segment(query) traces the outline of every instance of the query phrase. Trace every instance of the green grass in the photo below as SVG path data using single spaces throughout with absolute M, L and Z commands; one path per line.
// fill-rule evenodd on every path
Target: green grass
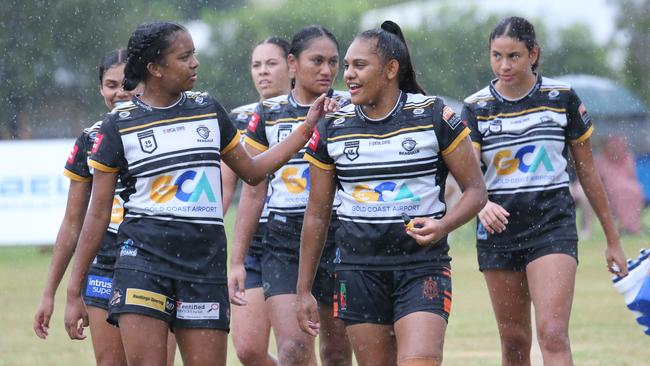
M 50 337 L 44 341 L 37 338 L 32 331 L 32 319 L 39 300 L 52 253 L 39 252 L 36 247 L 0 247 L 0 297 L 3 310 L 0 314 L 0 365 L 90 365 L 94 363 L 90 340 L 70 342 L 63 328 L 63 310 L 65 302 L 65 286 L 59 289 L 54 316 L 51 322 Z M 575 297 L 570 327 L 572 346 L 576 365 L 643 365 L 650 360 L 649 337 L 644 335 L 623 302 L 622 296 L 615 291 L 605 268 L 603 253 L 605 243 L 602 233 L 597 226 L 590 240 L 580 242 L 579 263 Z M 445 365 L 500 365 L 500 353 L 496 326 L 484 281 L 477 267 L 472 227 L 468 224 L 453 234 L 451 254 L 453 258 L 453 306 L 445 344 Z M 627 257 L 636 257 L 640 248 L 650 246 L 647 234 L 641 237 L 622 237 Z M 239 365 L 231 343 L 228 358 L 229 365 Z M 541 365 L 541 356 L 535 344 L 532 352 L 535 365 Z M 650 211 L 646 210 L 644 217 L 647 226 L 650 221 Z M 232 210 L 226 223 L 232 229 Z M 180 354 L 176 363 L 180 365 Z

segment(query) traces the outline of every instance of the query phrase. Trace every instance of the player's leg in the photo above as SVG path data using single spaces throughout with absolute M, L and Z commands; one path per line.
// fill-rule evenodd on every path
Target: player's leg
M 352 348 L 343 321 L 334 317 L 332 305 L 330 304 L 319 303 L 319 317 L 320 321 L 319 342 L 319 349 L 321 364 L 325 366 L 352 365 Z
M 106 322 L 107 316 L 107 310 L 102 308 L 91 305 L 87 305 L 87 309 L 89 318 L 91 337 L 97 366 L 113 365 L 111 366 L 122 365 L 126 366 L 127 362 L 125 353 L 120 334 L 120 329 Z
M 530 354 L 532 339 L 531 310 L 530 309 L 531 303 L 525 271 L 525 263 L 522 251 L 508 252 L 497 252 L 479 247 L 478 252 L 479 269 L 483 272 L 499 331 L 503 366 L 514 365 L 530 366 Z
M 577 262 L 573 256 L 562 253 L 555 253 L 542 256 L 529 263 L 526 269 L 531 296 L 534 307 L 538 340 L 545 365 L 572 365 L 572 358 L 568 330 L 570 314 L 573 300 Z
M 439 315 L 428 312 L 415 312 L 401 318 L 394 325 L 398 347 L 397 356 L 397 364 L 401 366 L 438 366 L 442 364 L 444 337 L 447 325 L 447 321 Z
M 175 332 L 184 366 L 222 366 L 226 365 L 227 347 L 227 337 L 228 333 L 224 330 L 217 329 L 185 328 L 176 328 Z
M 484 270 L 483 273 L 488 289 L 500 336 L 502 356 L 502 365 L 507 366 L 530 365 L 530 355 L 532 336 L 530 308 L 531 302 L 525 272 L 517 272 L 509 270 L 498 270 Z
M 129 366 L 154 366 L 165 365 L 167 362 L 167 340 L 169 331 L 169 327 L 168 323 L 160 319 L 146 315 L 135 313 L 122 313 L 114 317 L 119 322 L 120 328 L 120 332 Z
M 246 366 L 250 365 L 269 366 L 277 364 L 277 360 L 268 352 L 270 329 L 271 325 L 267 311 L 262 287 L 246 288 L 246 294 L 247 306 L 231 306 L 231 332 L 233 341 L 239 361 Z M 247 274 L 247 283 L 248 279 L 249 274 Z
M 358 366 L 393 366 L 397 364 L 397 347 L 394 330 L 391 325 L 364 323 L 349 325 L 346 329 L 352 345 Z

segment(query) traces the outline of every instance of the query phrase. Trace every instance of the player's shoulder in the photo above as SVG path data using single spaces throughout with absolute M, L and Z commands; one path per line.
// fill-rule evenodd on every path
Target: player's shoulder
M 288 95 L 282 95 L 274 97 L 265 100 L 260 103 L 260 105 L 264 110 L 273 111 L 278 110 L 285 106 L 289 104 L 288 97 Z
M 243 113 L 252 114 L 255 110 L 259 103 L 260 102 L 255 102 L 236 107 L 231 110 L 231 114 L 235 115 L 241 113 Z
M 487 86 L 472 94 L 464 99 L 464 104 L 470 107 L 476 105 L 483 104 L 495 100 L 494 96 L 492 94 L 489 86 Z

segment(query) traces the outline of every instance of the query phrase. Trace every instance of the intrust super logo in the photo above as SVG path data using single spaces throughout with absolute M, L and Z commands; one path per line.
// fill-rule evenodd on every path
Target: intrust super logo
M 512 157 L 512 151 L 508 149 L 501 150 L 496 153 L 492 161 L 498 175 L 507 175 L 515 173 L 518 170 L 523 173 L 536 173 L 542 165 L 547 172 L 553 172 L 554 168 L 547 152 L 543 146 L 525 145 L 515 152 L 514 157 Z
M 174 180 L 174 176 L 164 175 L 158 177 L 152 182 L 150 196 L 151 200 L 157 203 L 165 203 L 175 198 L 183 202 L 198 202 L 202 197 L 209 202 L 216 202 L 216 197 L 213 189 L 207 176 L 204 172 L 199 173 L 193 170 L 189 170 L 184 172 Z
M 86 296 L 91 297 L 99 298 L 109 300 L 112 290 L 112 279 L 108 277 L 99 276 L 93 275 L 89 275 L 87 284 L 85 292 Z
M 390 202 L 408 200 L 415 202 L 420 200 L 420 197 L 413 193 L 409 187 L 404 183 L 399 185 L 394 182 L 384 182 L 372 187 L 365 184 L 356 185 L 353 190 L 352 195 L 357 202 Z

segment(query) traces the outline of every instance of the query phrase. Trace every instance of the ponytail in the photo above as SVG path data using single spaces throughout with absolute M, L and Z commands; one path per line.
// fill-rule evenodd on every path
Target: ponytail
M 123 86 L 124 90 L 129 91 L 135 89 L 139 83 L 146 80 L 148 76 L 147 64 L 152 63 L 158 63 L 162 61 L 164 52 L 170 45 L 170 36 L 177 31 L 187 31 L 184 27 L 175 23 L 165 22 L 153 22 L 139 25 L 132 34 L 129 40 L 127 50 L 127 60 L 125 65 Z
M 378 53 L 386 62 L 392 59 L 396 60 L 399 65 L 398 80 L 400 89 L 409 93 L 414 93 L 425 94 L 424 89 L 417 83 L 415 71 L 412 63 L 408 47 L 404 36 L 399 25 L 391 21 L 384 21 L 379 29 L 368 30 L 361 33 L 358 37 L 366 39 L 377 39 L 376 48 Z

